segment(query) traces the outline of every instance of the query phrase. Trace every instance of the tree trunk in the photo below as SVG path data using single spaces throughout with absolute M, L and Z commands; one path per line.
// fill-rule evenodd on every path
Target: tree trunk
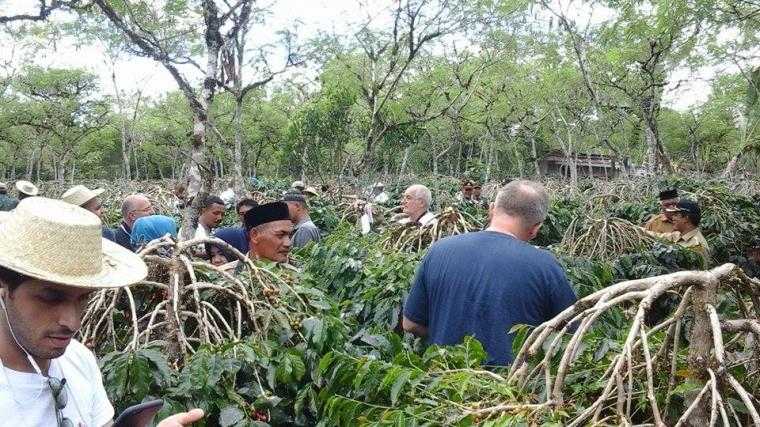
M 216 4 L 213 0 L 206 0 L 202 2 L 205 25 L 206 63 L 205 76 L 200 99 L 191 98 L 194 94 L 185 92 L 189 102 L 195 106 L 193 114 L 193 129 L 190 162 L 187 179 L 188 185 L 188 194 L 192 194 L 192 190 L 197 192 L 191 204 L 184 210 L 182 218 L 182 235 L 178 237 L 182 240 L 190 239 L 194 234 L 203 201 L 207 196 L 213 185 L 214 178 L 207 163 L 206 146 L 206 139 L 209 128 L 209 110 L 214 98 L 219 61 L 219 53 L 222 42 L 220 31 L 220 21 Z
M 692 296 L 693 326 L 689 338 L 689 352 L 688 356 L 689 372 L 695 382 L 703 384 L 710 379 L 707 375 L 706 367 L 711 366 L 713 361 L 712 352 L 714 342 L 709 317 L 706 306 L 708 304 L 716 305 L 718 281 L 715 277 L 701 285 L 694 286 L 694 292 Z M 710 405 L 708 399 L 703 399 L 702 404 L 697 406 L 695 411 L 691 415 L 688 420 L 689 425 L 696 427 L 709 425 L 710 415 Z M 690 394 L 686 394 L 685 399 L 688 407 L 696 397 L 696 391 Z
M 233 118 L 234 128 L 233 173 L 233 190 L 238 197 L 242 197 L 245 192 L 245 188 L 243 174 L 243 161 L 242 148 L 244 135 L 243 134 L 242 114 L 243 102 L 242 97 L 236 97 L 236 101 Z M 236 90 L 241 90 L 237 86 Z M 239 85 L 237 81 L 235 86 Z
M 733 156 L 727 164 L 724 170 L 721 175 L 721 178 L 728 178 L 732 176 L 735 172 L 739 161 L 744 153 L 745 150 L 742 149 Z
M 27 180 L 31 180 L 32 175 L 34 168 L 36 152 L 36 148 L 34 149 L 33 149 L 28 161 L 26 170 L 25 175 L 25 179 Z
M 402 161 L 399 173 L 400 176 L 403 176 L 406 170 L 409 154 L 411 146 L 407 146 L 404 151 L 404 155 Z
M 140 177 L 140 171 L 138 158 L 139 156 L 139 151 L 134 153 L 133 154 L 132 158 L 134 162 L 134 179 L 139 181 Z
M 536 143 L 535 136 L 532 131 L 529 131 L 528 137 L 530 142 L 531 148 L 531 155 L 533 159 L 534 169 L 536 178 L 541 176 L 541 171 L 537 151 L 537 147 Z
M 651 128 L 645 119 L 645 142 L 647 149 L 646 156 L 647 168 L 647 172 L 653 175 L 659 171 L 659 166 L 657 152 L 657 148 L 656 137 L 654 132 Z

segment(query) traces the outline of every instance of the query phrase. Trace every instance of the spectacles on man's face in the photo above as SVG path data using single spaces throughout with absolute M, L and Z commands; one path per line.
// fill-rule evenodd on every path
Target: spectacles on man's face
M 154 208 L 152 207 L 154 206 L 150 205 L 146 207 L 141 209 L 135 209 L 130 212 L 131 213 L 135 212 L 146 213 L 152 213 Z
M 54 400 L 57 424 L 60 427 L 75 427 L 72 421 L 64 416 L 63 415 L 62 411 L 66 406 L 68 402 L 68 397 L 65 386 L 66 382 L 66 378 L 60 379 L 53 377 L 48 377 L 48 385 L 50 388 Z

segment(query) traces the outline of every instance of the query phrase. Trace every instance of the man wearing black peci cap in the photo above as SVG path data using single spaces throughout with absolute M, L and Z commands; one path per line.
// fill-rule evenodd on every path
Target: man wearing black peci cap
M 659 214 L 654 215 L 645 223 L 644 228 L 649 231 L 657 233 L 671 233 L 675 230 L 671 221 L 671 215 L 666 211 L 675 207 L 679 200 L 678 191 L 677 189 L 668 189 L 660 192 L 659 196 L 661 211 Z
M 273 202 L 254 207 L 245 213 L 245 225 L 249 240 L 249 258 L 256 260 L 267 260 L 279 263 L 288 263 L 291 244 L 291 235 L 293 228 L 289 213 L 287 204 L 283 202 Z
M 283 200 L 286 204 L 290 214 L 290 218 L 294 225 L 294 232 L 292 238 L 292 247 L 299 248 L 306 246 L 309 242 L 319 242 L 321 238 L 320 230 L 313 222 L 310 217 L 306 199 L 300 192 L 294 191 L 289 191 L 283 196 Z
M 698 204 L 691 200 L 683 199 L 678 201 L 676 205 L 666 209 L 674 229 L 674 231 L 669 233 L 664 233 L 648 232 L 652 236 L 672 242 L 698 253 L 703 259 L 705 269 L 710 265 L 709 247 L 708 243 L 702 234 L 699 226 L 701 219 L 701 211 Z

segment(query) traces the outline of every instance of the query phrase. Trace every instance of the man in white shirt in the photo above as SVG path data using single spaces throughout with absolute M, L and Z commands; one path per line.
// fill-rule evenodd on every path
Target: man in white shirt
M 387 203 L 390 199 L 388 195 L 384 189 L 384 184 L 381 182 L 376 182 L 373 186 L 371 193 L 371 199 L 372 203 L 381 204 L 381 205 Z
M 402 210 L 406 217 L 398 221 L 403 224 L 416 224 L 423 227 L 431 225 L 437 221 L 435 215 L 429 209 L 432 202 L 432 192 L 425 186 L 418 183 L 407 188 L 403 194 L 402 199 Z
M 95 356 L 85 347 L 73 338 L 79 327 L 89 296 L 98 289 L 128 286 L 143 279 L 148 270 L 140 258 L 126 249 L 101 237 L 100 222 L 97 216 L 79 207 L 57 200 L 35 197 L 22 200 L 13 212 L 0 216 L 0 303 L 0 411 L 3 425 L 26 426 L 106 426 L 112 423 L 114 410 L 107 397 Z M 193 410 L 167 418 L 160 423 L 159 427 L 172 427 L 188 425 L 202 418 L 203 411 Z
M 202 239 L 212 237 L 212 232 L 222 222 L 226 207 L 225 203 L 220 197 L 209 195 L 202 202 L 197 225 L 193 235 L 193 239 Z M 207 257 L 204 245 L 199 244 L 192 247 L 193 255 L 203 258 Z M 184 236 L 183 228 L 179 229 L 178 236 Z

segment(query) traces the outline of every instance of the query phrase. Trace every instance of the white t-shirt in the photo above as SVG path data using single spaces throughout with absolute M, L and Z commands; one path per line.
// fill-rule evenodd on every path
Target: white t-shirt
M 100 371 L 93 353 L 76 340 L 72 340 L 61 357 L 52 360 L 48 372 L 50 376 L 60 379 L 65 378 L 68 401 L 61 413 L 72 421 L 74 426 L 97 427 L 103 426 L 113 420 L 114 411 L 104 388 Z M 0 364 L 0 425 L 17 427 L 26 426 L 56 426 L 56 414 L 54 400 L 46 378 L 36 373 L 17 372 Z
M 437 223 L 437 219 L 434 213 L 428 211 L 417 220 L 417 224 L 423 227 L 426 227 L 433 224 Z M 409 217 L 405 217 L 398 221 L 398 223 L 404 225 L 409 224 L 411 221 Z

